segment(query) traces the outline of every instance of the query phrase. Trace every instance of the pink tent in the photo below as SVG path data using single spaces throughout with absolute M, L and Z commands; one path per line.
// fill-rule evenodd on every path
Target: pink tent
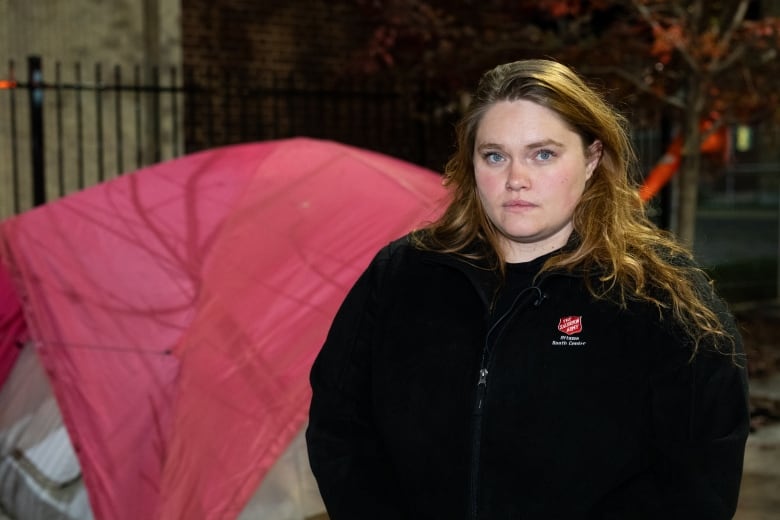
M 0 287 L 14 285 L 2 293 L 0 359 L 9 365 L 17 340 L 27 332 L 49 379 L 82 470 L 94 516 L 99 519 L 235 518 L 283 449 L 305 422 L 309 398 L 308 371 L 342 298 L 380 246 L 437 216 L 446 195 L 437 174 L 392 158 L 330 142 L 296 139 L 220 148 L 150 167 L 64 198 L 0 223 Z
M 10 276 L 0 262 L 0 388 L 8 376 L 15 362 L 26 335 L 26 325 L 22 313 L 22 307 Z

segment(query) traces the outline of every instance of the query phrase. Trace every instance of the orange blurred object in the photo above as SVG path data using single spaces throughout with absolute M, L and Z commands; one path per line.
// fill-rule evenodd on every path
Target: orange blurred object
M 658 193 L 679 170 L 683 146 L 682 138 L 678 135 L 670 144 L 664 154 L 644 180 L 639 192 L 641 199 L 646 202 Z M 703 120 L 700 126 L 702 133 L 710 133 L 702 142 L 700 147 L 701 153 L 708 154 L 725 153 L 727 149 L 727 138 L 726 129 L 723 125 L 715 131 L 711 131 L 714 122 L 710 120 Z

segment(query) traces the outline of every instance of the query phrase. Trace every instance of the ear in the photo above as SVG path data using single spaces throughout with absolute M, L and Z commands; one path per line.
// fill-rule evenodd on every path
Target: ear
M 603 146 L 600 140 L 595 140 L 586 150 L 586 180 L 590 179 L 597 166 L 601 159 L 603 150 Z

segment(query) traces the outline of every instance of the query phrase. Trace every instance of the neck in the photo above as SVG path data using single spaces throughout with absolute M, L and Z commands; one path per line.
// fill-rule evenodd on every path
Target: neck
M 505 262 L 510 263 L 521 263 L 528 262 L 557 250 L 565 246 L 571 233 L 570 231 L 565 234 L 556 235 L 544 240 L 526 243 L 517 241 L 507 238 L 503 239 L 502 255 Z

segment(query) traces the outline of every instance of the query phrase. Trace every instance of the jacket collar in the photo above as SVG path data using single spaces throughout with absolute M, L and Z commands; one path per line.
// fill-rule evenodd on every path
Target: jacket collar
M 500 274 L 489 266 L 484 260 L 474 260 L 462 255 L 424 250 L 418 250 L 422 257 L 423 261 L 449 266 L 463 274 L 471 283 L 480 297 L 486 309 L 490 308 L 493 297 L 498 287 L 502 283 Z M 534 263 L 538 271 L 546 260 L 561 250 L 556 250 L 533 260 L 528 263 Z M 474 243 L 466 250 L 476 252 L 487 246 L 481 243 Z M 553 273 L 547 273 L 538 280 L 536 287 L 541 296 L 542 292 L 538 286 Z M 567 249 L 573 244 L 571 240 L 563 249 Z

